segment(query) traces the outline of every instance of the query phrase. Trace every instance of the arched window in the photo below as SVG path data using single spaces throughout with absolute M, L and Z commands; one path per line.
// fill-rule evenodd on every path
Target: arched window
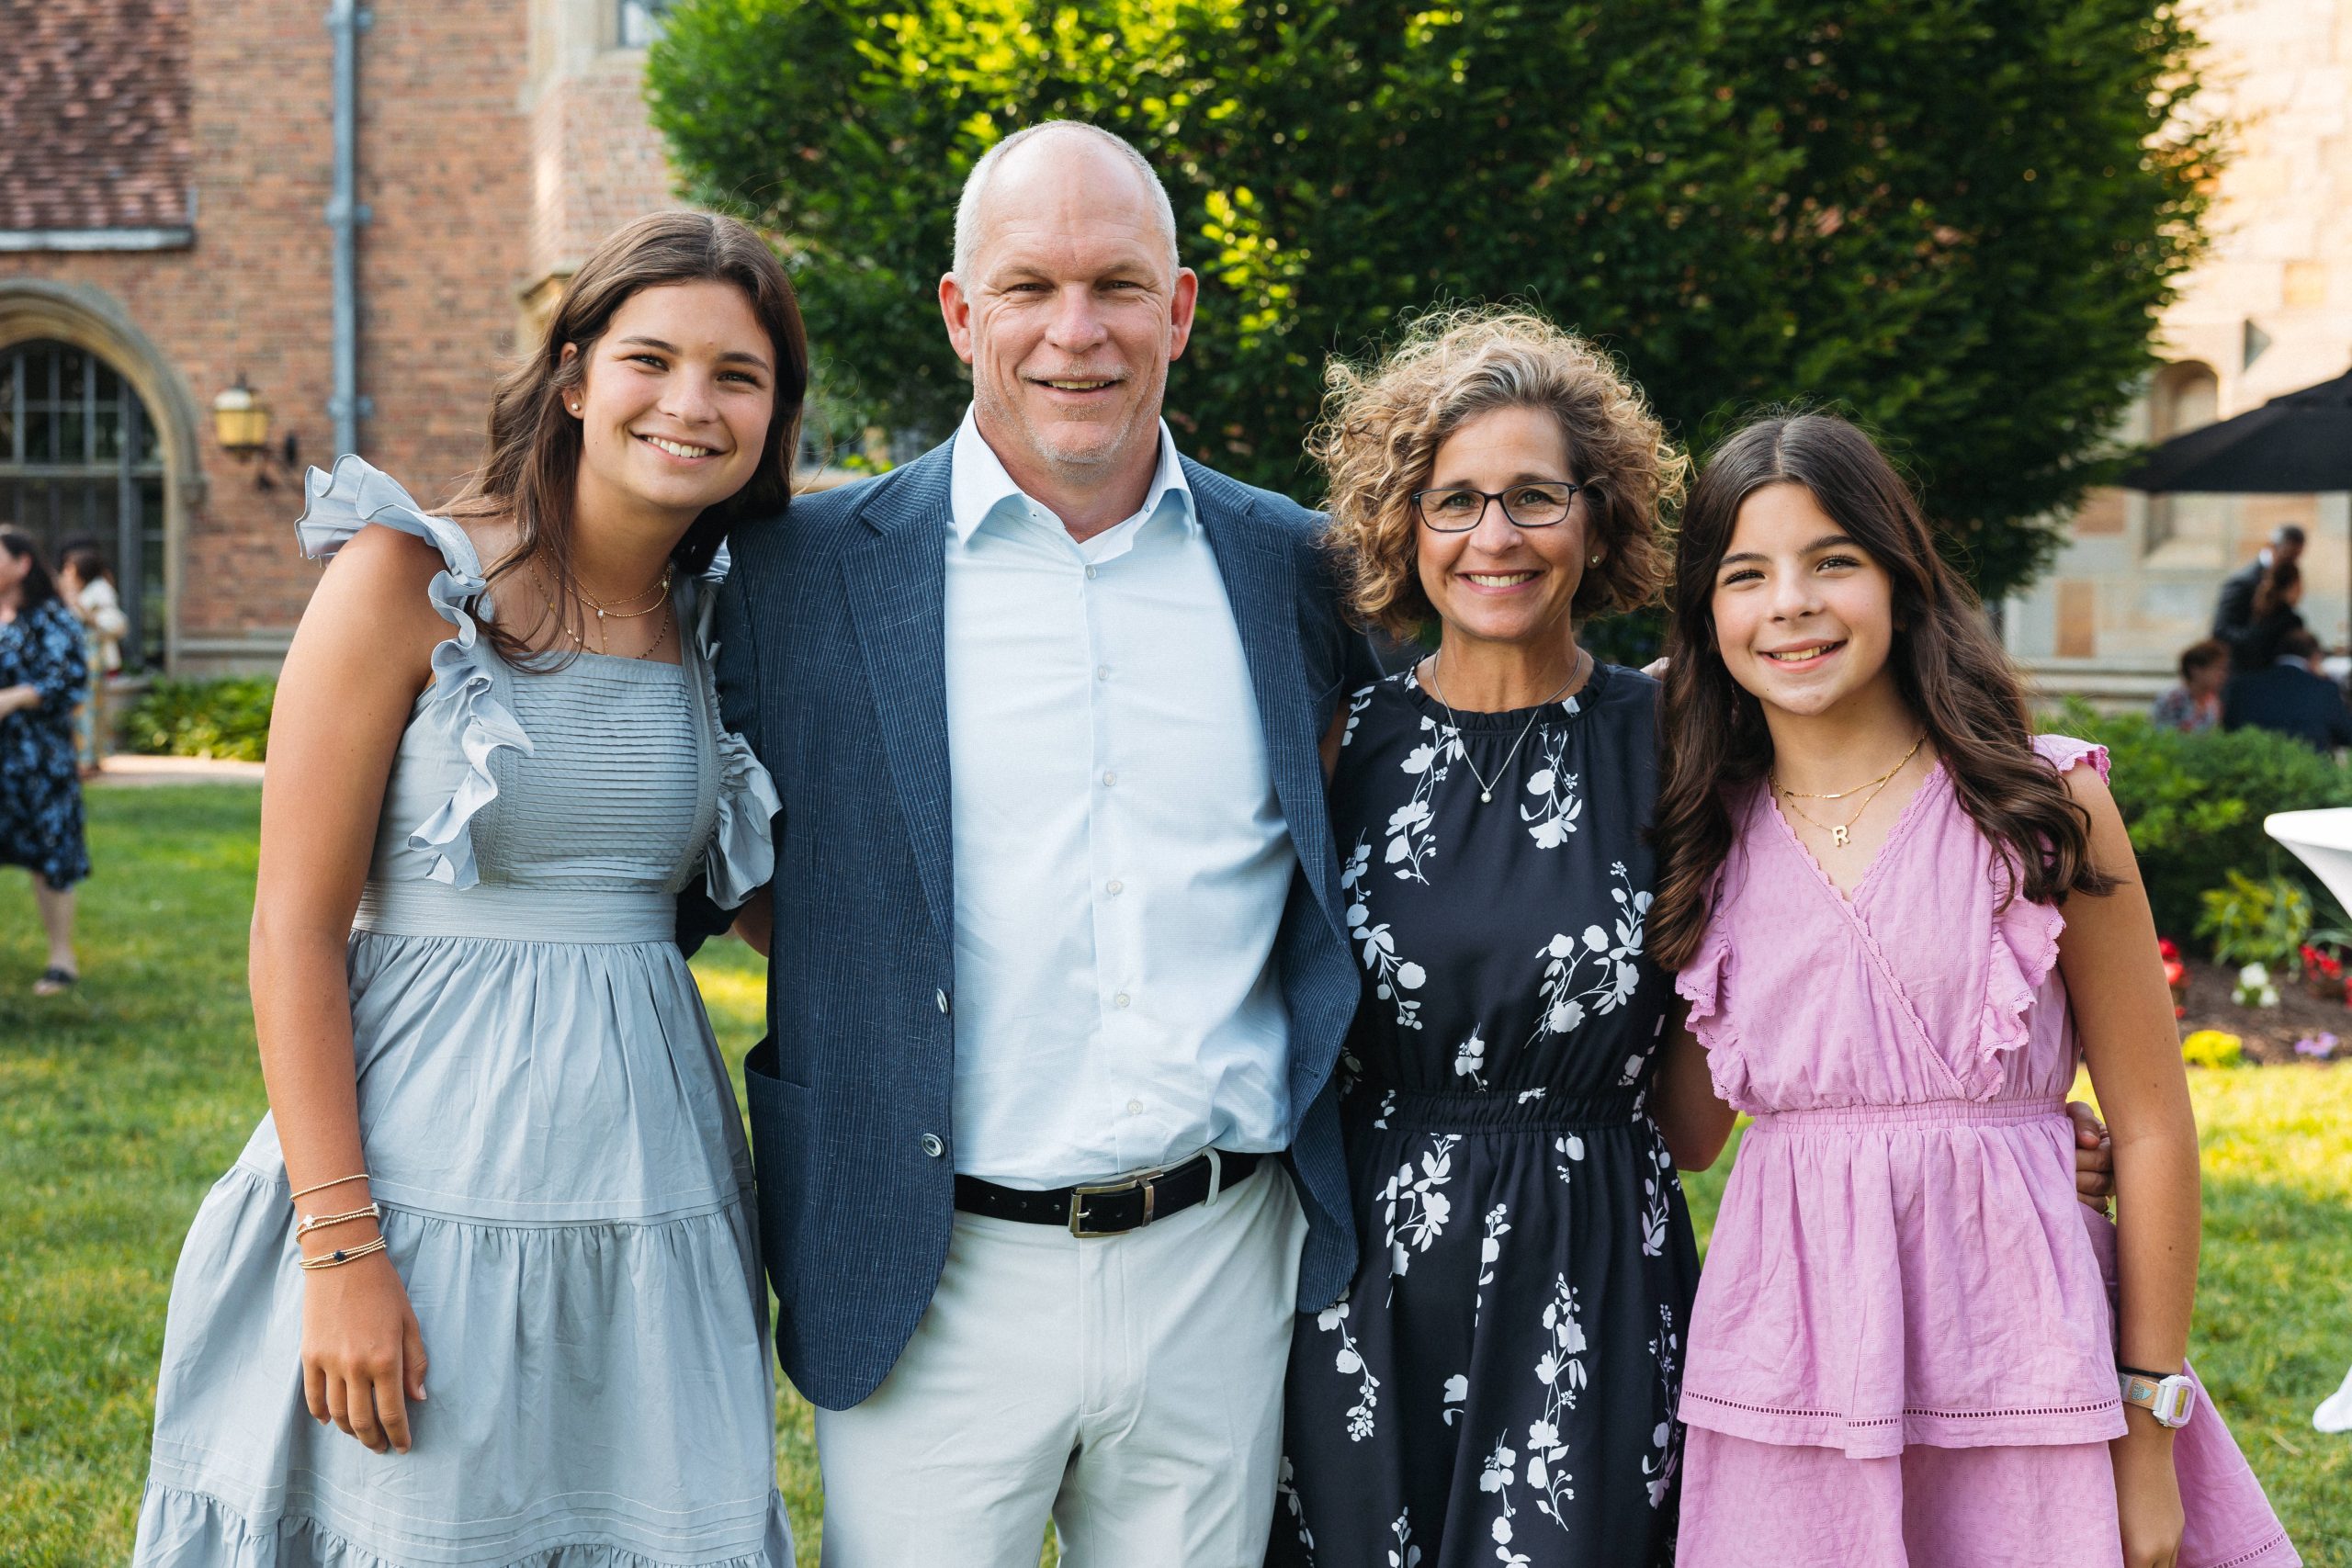
M 2186 361 L 2164 366 L 2154 377 L 2148 394 L 2149 440 L 2158 444 L 2214 422 L 2219 416 L 2219 382 L 2213 368 L 2200 362 Z M 2158 495 L 2150 498 L 2145 547 L 2151 551 L 2177 537 L 2211 536 L 2218 541 L 2222 520 L 2220 503 L 2213 497 Z
M 160 661 L 165 646 L 164 558 L 165 550 L 164 463 L 156 430 L 137 392 L 109 365 L 79 346 L 36 339 L 0 349 L 0 522 L 12 523 L 34 536 L 53 566 L 62 547 L 84 541 L 95 545 L 112 570 L 131 629 L 121 652 L 128 667 Z

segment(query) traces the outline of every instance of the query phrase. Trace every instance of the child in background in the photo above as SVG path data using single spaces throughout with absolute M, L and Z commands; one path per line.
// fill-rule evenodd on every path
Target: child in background
M 83 625 L 88 651 L 89 685 L 76 716 L 76 737 L 81 770 L 85 777 L 100 772 L 110 736 L 110 718 L 107 709 L 107 682 L 122 669 L 120 646 L 130 628 L 110 574 L 97 548 L 85 542 L 75 542 L 64 549 L 56 581 L 62 597 Z
M 1736 1108 L 1754 1115 L 1725 1191 L 1693 1315 L 1679 1410 L 1688 1426 L 1679 1560 L 1684 1568 L 1803 1563 L 1921 1568 L 2064 1563 L 2073 1568 L 2273 1568 L 2300 1561 L 2184 1362 L 2200 1232 L 2197 1137 L 2149 909 L 2097 745 L 2031 732 L 2021 688 L 1966 587 L 1940 559 L 1912 495 L 1866 435 L 1835 417 L 1806 415 L 1761 421 L 1727 442 L 1700 479 L 1683 521 L 1665 713 L 1669 747 L 1656 831 L 1663 863 L 1650 940 L 1691 1006 L 1661 1088 L 1667 1109 L 1710 1102 L 1726 1136 Z M 2075 1201 L 2064 1096 L 2084 1059 L 2113 1131 L 2120 1236 Z
M 2151 718 L 2157 727 L 2184 733 L 2199 733 L 2218 727 L 2222 719 L 2222 691 L 2230 673 L 2230 649 L 2218 638 L 2208 638 L 2188 646 L 2179 656 L 2178 664 L 2181 683 L 2162 694 L 2152 706 Z

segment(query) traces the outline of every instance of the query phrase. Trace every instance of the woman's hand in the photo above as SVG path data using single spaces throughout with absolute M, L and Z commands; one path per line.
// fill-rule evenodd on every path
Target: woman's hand
M 770 956 L 774 924 L 774 904 L 768 889 L 763 887 L 738 911 L 731 928 L 733 933 L 763 957 Z
M 2127 1406 L 2130 1433 L 2111 1444 L 2125 1568 L 2175 1568 L 2184 1532 L 2184 1513 L 2174 1463 L 2173 1436 L 2143 1409 Z
M 27 711 L 40 707 L 42 699 L 39 687 L 29 684 L 19 684 L 0 690 L 0 716 L 21 711 Z
M 409 1452 L 412 1441 L 406 1402 L 425 1400 L 426 1357 L 418 1322 L 396 1269 L 382 1252 L 340 1266 L 305 1274 L 301 1356 L 305 1400 L 311 1415 L 322 1423 L 330 1421 L 375 1452 Z

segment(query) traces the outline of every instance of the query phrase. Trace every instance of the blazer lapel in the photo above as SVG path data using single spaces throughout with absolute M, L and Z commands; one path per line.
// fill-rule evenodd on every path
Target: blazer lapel
M 1220 487 L 1194 483 L 1195 501 L 1238 625 L 1266 745 L 1275 793 L 1304 871 L 1335 930 L 1345 931 L 1330 867 L 1332 855 L 1316 721 L 1297 632 L 1295 565 L 1289 540 L 1253 523 L 1250 503 L 1229 509 L 1214 491 Z
M 870 535 L 842 554 L 848 602 L 872 688 L 886 769 L 900 803 L 929 912 L 942 940 L 953 940 L 951 788 L 944 682 L 944 539 L 949 522 L 949 448 L 943 446 L 910 466 L 900 482 L 888 487 L 861 514 Z

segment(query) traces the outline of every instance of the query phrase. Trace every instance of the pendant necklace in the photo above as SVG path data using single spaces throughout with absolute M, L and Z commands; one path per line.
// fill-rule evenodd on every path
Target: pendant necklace
M 1568 677 L 1554 694 L 1531 711 L 1529 719 L 1507 754 L 1496 776 L 1496 783 L 1505 777 L 1518 751 L 1544 711 L 1558 701 L 1577 680 L 1586 668 L 1589 656 L 1579 649 Z M 1429 661 L 1429 677 L 1425 683 L 1445 710 L 1463 760 L 1480 786 L 1479 799 L 1483 803 L 1491 801 L 1493 785 L 1480 772 L 1461 739 L 1462 732 L 1456 716 L 1436 682 L 1437 656 L 1432 653 Z
M 1849 847 L 1851 829 L 1897 773 L 1918 753 L 1926 738 L 1923 732 L 1911 749 L 1889 770 L 1873 779 L 1843 791 L 1800 794 L 1779 784 L 1776 773 L 1771 777 L 1771 786 L 1806 823 L 1831 833 L 1833 849 Z M 1802 799 L 1842 800 L 1860 794 L 1865 797 L 1844 824 L 1826 823 L 1809 815 L 1797 802 Z

